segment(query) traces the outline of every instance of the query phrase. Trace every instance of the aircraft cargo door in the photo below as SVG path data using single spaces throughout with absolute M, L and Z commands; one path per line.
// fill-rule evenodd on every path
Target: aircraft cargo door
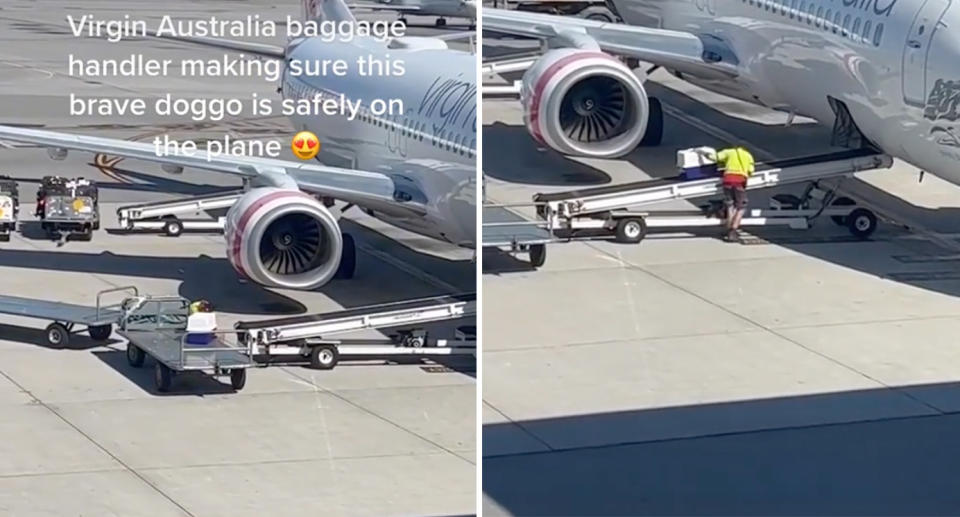
M 926 0 L 913 22 L 903 56 L 903 82 L 904 100 L 909 104 L 923 106 L 925 101 L 925 95 L 928 90 L 926 82 L 926 65 L 931 41 L 940 21 L 950 4 L 952 0 Z

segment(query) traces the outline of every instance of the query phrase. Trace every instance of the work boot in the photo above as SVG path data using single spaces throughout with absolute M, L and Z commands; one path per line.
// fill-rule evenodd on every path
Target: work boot
M 737 243 L 741 242 L 739 232 L 736 230 L 732 229 L 727 232 L 724 238 L 725 242 Z

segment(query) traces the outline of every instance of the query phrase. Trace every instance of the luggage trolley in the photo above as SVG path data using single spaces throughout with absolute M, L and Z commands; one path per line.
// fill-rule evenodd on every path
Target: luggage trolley
M 476 314 L 475 293 L 391 303 L 299 317 L 236 323 L 235 328 L 239 340 L 259 362 L 269 363 L 276 359 L 287 362 L 308 362 L 315 369 L 333 369 L 343 357 L 378 358 L 400 356 L 431 356 L 476 355 L 476 327 L 462 326 L 458 328 L 453 339 L 431 339 L 425 330 L 415 327 L 426 323 L 470 318 Z M 397 328 L 404 327 L 389 339 L 340 339 L 339 335 L 363 330 Z
M 118 333 L 128 340 L 126 356 L 129 364 L 136 368 L 143 367 L 147 355 L 155 360 L 155 386 L 160 393 L 169 391 L 176 374 L 188 371 L 199 371 L 206 372 L 215 377 L 228 375 L 233 389 L 239 391 L 246 385 L 246 372 L 254 363 L 246 348 L 230 344 L 226 339 L 227 335 L 235 332 L 218 331 L 209 333 L 209 337 L 204 344 L 190 344 L 187 329 L 190 301 L 178 296 L 132 298 L 125 301 L 124 314 L 118 326 Z
M 0 241 L 4 242 L 9 241 L 12 233 L 16 231 L 19 215 L 19 198 L 18 183 L 8 176 L 0 175 Z
M 37 195 L 36 215 L 41 221 L 41 226 L 51 238 L 56 238 L 64 231 L 77 236 L 81 240 L 90 241 L 94 230 L 99 229 L 100 223 L 98 189 L 95 183 L 83 178 L 69 179 L 57 176 L 47 176 L 42 179 Z
M 10 296 L 0 296 L 0 313 L 54 321 L 45 330 L 46 341 L 50 346 L 59 347 L 67 346 L 76 325 L 83 325 L 92 339 L 101 342 L 109 339 L 115 325 L 119 324 L 123 317 L 123 303 L 106 305 L 102 302 L 107 295 L 124 292 L 128 295 L 138 296 L 137 287 L 129 286 L 100 291 L 96 294 L 94 307 L 61 302 Z

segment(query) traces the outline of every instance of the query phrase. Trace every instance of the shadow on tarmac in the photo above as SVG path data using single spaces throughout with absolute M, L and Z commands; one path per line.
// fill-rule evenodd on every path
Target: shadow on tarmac
M 960 449 L 955 445 L 960 426 L 960 415 L 932 407 L 913 398 L 918 395 L 955 398 L 960 391 L 960 383 L 948 383 L 877 389 L 594 414 L 484 425 L 483 491 L 487 498 L 512 515 L 956 515 L 960 510 L 960 493 L 956 489 Z M 885 410 L 893 396 L 913 405 L 910 411 Z M 810 416 L 820 414 L 830 415 L 816 423 Z M 626 438 L 633 428 L 637 439 Z M 604 441 L 616 434 L 618 441 Z

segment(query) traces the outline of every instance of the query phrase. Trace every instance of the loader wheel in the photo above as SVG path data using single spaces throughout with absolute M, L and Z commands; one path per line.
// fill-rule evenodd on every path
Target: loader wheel
M 610 9 L 602 6 L 592 6 L 578 13 L 578 17 L 585 18 L 585 19 L 599 21 L 609 23 L 617 23 L 617 18 Z
M 866 239 L 876 231 L 878 224 L 878 220 L 875 214 L 871 211 L 864 208 L 857 208 L 850 213 L 846 218 L 848 228 L 853 235 L 861 239 Z
M 159 392 L 165 392 L 169 391 L 172 381 L 173 373 L 171 369 L 165 365 L 157 361 L 155 368 L 155 383 L 156 387 Z
M 647 233 L 647 227 L 645 221 L 641 218 L 629 218 L 618 221 L 615 234 L 617 242 L 631 244 L 636 244 L 641 242 Z
M 310 363 L 312 368 L 323 370 L 331 370 L 336 366 L 339 360 L 339 352 L 335 345 L 319 345 L 312 348 L 310 355 Z
M 854 200 L 848 197 L 840 197 L 833 202 L 831 206 L 837 207 L 848 206 L 852 206 L 856 204 Z M 845 226 L 847 217 L 843 216 L 831 216 L 831 220 L 838 226 Z
M 183 223 L 177 219 L 173 219 L 165 222 L 163 227 L 163 231 L 167 236 L 172 237 L 178 237 L 182 234 L 183 230 Z

